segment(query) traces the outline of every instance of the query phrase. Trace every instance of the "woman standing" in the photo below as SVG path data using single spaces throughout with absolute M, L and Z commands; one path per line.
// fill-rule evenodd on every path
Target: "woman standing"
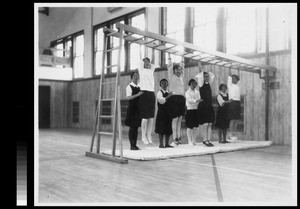
M 129 100 L 126 117 L 125 120 L 125 125 L 129 126 L 129 130 L 128 134 L 131 147 L 130 146 L 130 150 L 139 150 L 139 147 L 135 144 L 137 144 L 138 128 L 140 127 L 141 123 L 141 118 L 140 113 L 138 107 L 138 103 L 139 97 L 144 93 L 140 91 L 140 88 L 138 84 L 139 76 L 138 72 L 134 72 L 132 73 L 131 74 L 131 82 L 126 88 L 126 99 Z

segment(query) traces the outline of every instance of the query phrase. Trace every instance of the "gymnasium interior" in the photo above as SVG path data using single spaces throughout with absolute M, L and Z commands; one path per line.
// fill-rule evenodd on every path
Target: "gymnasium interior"
M 297 168 L 296 87 L 296 47 L 297 43 L 296 30 L 297 4 L 293 3 L 112 3 L 35 3 L 35 111 L 35 150 L 34 201 L 37 206 L 236 206 L 252 205 L 273 206 L 292 206 L 297 204 Z M 203 146 L 201 128 L 197 133 L 198 146 L 191 147 L 187 145 L 185 117 L 182 121 L 182 144 L 172 149 L 158 149 L 158 135 L 152 131 L 153 145 L 146 145 L 140 140 L 141 133 L 139 128 L 137 143 L 141 150 L 135 151 L 129 149 L 128 128 L 124 123 L 128 104 L 126 97 L 126 87 L 131 81 L 130 75 L 139 67 L 140 60 L 144 57 L 155 57 L 156 68 L 154 73 L 155 83 L 155 94 L 160 90 L 159 81 L 164 78 L 168 78 L 167 63 L 168 55 L 175 63 L 184 60 L 185 66 L 184 83 L 195 77 L 199 71 L 197 61 L 201 62 L 203 71 L 211 72 L 216 76 L 211 86 L 214 110 L 218 109 L 217 98 L 220 83 L 226 83 L 230 68 L 235 73 L 240 73 L 241 105 L 241 117 L 235 131 L 237 140 L 227 144 L 218 144 L 218 129 L 212 125 L 211 141 L 215 146 L 211 148 Z

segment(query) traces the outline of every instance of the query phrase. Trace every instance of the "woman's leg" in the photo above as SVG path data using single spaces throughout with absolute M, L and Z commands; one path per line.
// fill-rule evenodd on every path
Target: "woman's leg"
M 179 139 L 179 143 L 181 143 L 181 130 L 182 116 L 178 117 L 178 118 L 176 126 L 177 134 L 177 138 Z
M 202 131 L 203 137 L 203 141 L 208 141 L 207 134 L 207 128 L 208 124 L 206 123 L 202 125 Z
M 192 133 L 193 129 L 187 128 L 187 132 L 188 144 L 191 145 L 192 145 Z
M 144 144 L 149 144 L 149 140 L 148 142 L 146 135 L 147 131 L 147 127 L 148 119 L 144 119 L 144 117 L 141 122 L 141 132 L 142 136 L 141 138 Z
M 177 140 L 177 124 L 178 118 L 176 117 L 177 118 L 173 118 L 172 121 L 172 129 L 173 133 L 172 135 L 174 142 L 176 138 Z
M 128 135 L 130 144 L 130 149 L 133 149 L 134 145 L 133 142 L 134 142 L 133 138 L 134 140 L 134 128 L 130 126 L 129 129 Z
M 164 148 L 163 141 L 163 137 L 164 135 L 163 134 L 159 134 L 159 148 Z
M 220 129 L 219 127 L 218 132 L 219 142 L 222 142 L 223 141 L 222 138 L 223 129 Z
M 211 130 L 212 124 L 210 123 L 208 123 L 207 128 L 207 140 L 210 141 L 211 139 Z
M 151 137 L 153 122 L 153 118 L 149 118 L 148 121 L 147 126 L 146 137 L 150 144 L 154 143 L 152 141 L 152 137 Z
M 222 130 L 223 134 L 223 141 L 227 142 L 226 141 L 227 129 L 226 128 Z

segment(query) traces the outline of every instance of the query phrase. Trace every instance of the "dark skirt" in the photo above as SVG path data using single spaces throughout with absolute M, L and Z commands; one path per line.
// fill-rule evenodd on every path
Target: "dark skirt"
M 229 128 L 229 124 L 230 120 L 228 118 L 228 104 L 225 104 L 225 105 L 218 108 L 217 113 L 215 127 L 216 127 L 220 129 L 225 129 Z
M 138 110 L 137 105 L 130 105 L 130 103 L 127 109 L 127 112 L 125 120 L 125 122 L 124 122 L 126 126 L 133 127 L 140 127 L 141 125 L 141 117 L 139 112 L 139 108 Z
M 206 123 L 214 123 L 215 119 L 215 116 L 212 104 L 209 103 L 204 101 L 205 102 L 200 102 L 198 106 L 197 113 L 198 111 L 198 120 L 200 125 L 202 125 Z
M 167 110 L 168 114 L 172 119 L 175 118 L 182 116 L 185 114 L 185 97 L 182 95 L 173 95 L 167 100 L 166 104 L 167 106 Z
M 240 117 L 241 111 L 241 102 L 239 101 L 234 101 L 228 104 L 228 114 L 227 116 L 229 120 L 237 120 L 241 119 L 241 115 Z
M 198 115 L 197 116 L 197 111 L 196 109 L 194 110 L 188 110 L 186 111 L 185 120 L 187 128 L 191 129 L 196 128 L 199 126 Z
M 143 93 L 139 98 L 138 106 L 139 108 L 140 114 L 142 119 L 145 119 L 154 118 L 155 106 L 155 96 L 154 92 L 148 91 L 143 91 Z
M 172 130 L 172 117 L 171 119 L 165 110 L 158 110 L 156 118 L 155 129 L 155 133 L 156 133 L 164 135 L 171 135 L 173 133 Z

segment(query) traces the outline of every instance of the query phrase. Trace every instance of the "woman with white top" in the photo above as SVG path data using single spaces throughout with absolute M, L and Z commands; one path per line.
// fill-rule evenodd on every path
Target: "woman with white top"
M 152 64 L 151 62 L 150 64 L 150 59 L 147 57 L 142 60 L 138 69 L 140 77 L 140 90 L 144 93 L 140 96 L 139 100 L 139 104 L 138 105 L 142 120 L 141 124 L 142 140 L 144 144 L 152 144 L 152 137 L 151 137 L 155 107 L 154 81 L 154 72 L 156 67 L 153 63 L 154 63 L 154 49 L 152 49 Z
M 219 88 L 220 92 L 217 97 L 218 108 L 217 113 L 215 127 L 219 128 L 218 129 L 219 143 L 228 143 L 230 142 L 226 140 L 227 129 L 229 128 L 228 109 L 228 104 L 232 101 L 229 101 L 228 96 L 227 92 L 226 94 L 227 88 L 226 84 L 220 84 Z
M 231 101 L 228 106 L 228 119 L 230 120 L 229 127 L 229 138 L 233 140 L 238 138 L 235 136 L 233 136 L 233 132 L 236 130 L 238 121 L 241 117 L 240 118 L 241 110 L 241 104 L 240 100 L 241 96 L 240 95 L 240 87 L 238 86 L 239 76 L 235 74 L 232 74 L 231 69 L 231 67 L 229 71 L 228 82 L 228 90 L 229 100 Z
M 187 132 L 188 144 L 192 146 L 196 145 L 196 141 L 197 129 L 195 129 L 199 127 L 199 124 L 197 110 L 198 103 L 202 101 L 200 97 L 199 91 L 196 90 L 197 83 L 195 79 L 190 79 L 188 85 L 189 85 L 189 89 L 187 90 L 185 94 L 187 111 L 186 112 L 185 119 L 187 128 Z
M 183 80 L 184 76 L 184 61 L 183 61 L 179 64 L 173 64 L 171 58 L 169 58 L 169 62 L 167 67 L 168 69 L 169 85 L 169 89 L 172 93 L 172 95 L 169 99 L 168 104 L 168 113 L 169 115 L 172 119 L 172 127 L 173 135 L 172 133 L 173 140 L 172 145 L 177 145 L 181 144 L 181 127 L 182 117 L 185 113 L 185 105 L 184 88 L 184 84 Z
M 126 98 L 129 102 L 127 110 L 127 112 L 125 120 L 125 125 L 129 126 L 129 130 L 128 134 L 130 143 L 130 150 L 139 150 L 139 147 L 137 147 L 137 143 L 138 129 L 141 125 L 141 120 L 140 113 L 138 109 L 138 102 L 139 98 L 142 94 L 142 93 L 138 84 L 139 76 L 138 72 L 134 72 L 132 73 L 131 74 L 131 82 L 126 88 Z

